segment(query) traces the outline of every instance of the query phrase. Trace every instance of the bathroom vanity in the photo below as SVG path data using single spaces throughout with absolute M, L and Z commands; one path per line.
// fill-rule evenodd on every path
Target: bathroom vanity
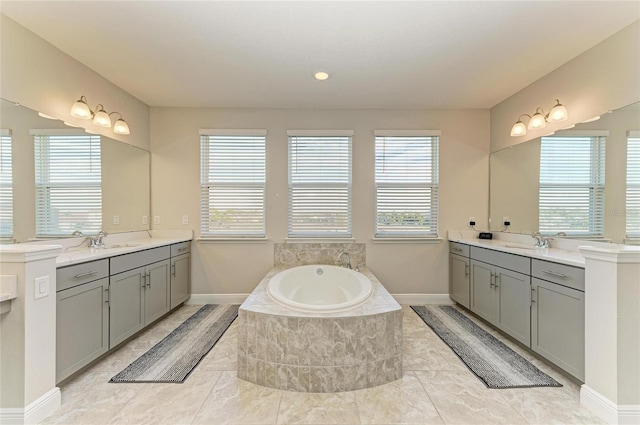
M 532 246 L 497 240 L 483 240 L 465 239 L 450 242 L 450 295 L 452 299 L 529 348 L 580 380 L 584 381 L 584 321 L 585 297 L 584 261 L 577 253 L 559 249 L 537 249 Z
M 60 382 L 140 331 L 188 299 L 190 295 L 190 241 L 179 238 L 149 238 L 96 249 L 87 248 L 80 251 L 68 251 L 58 256 L 56 277 L 57 283 L 56 342 L 56 381 Z

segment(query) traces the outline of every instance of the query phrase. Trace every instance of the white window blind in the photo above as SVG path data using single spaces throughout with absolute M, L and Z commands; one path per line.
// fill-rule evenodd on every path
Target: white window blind
M 375 140 L 375 162 L 376 222 L 375 237 L 436 237 L 438 229 L 438 180 L 439 136 L 434 134 L 396 135 L 400 132 L 392 133 L 377 130 Z
M 266 180 L 265 149 L 266 130 L 201 130 L 201 237 L 226 237 L 237 238 L 248 237 L 262 237 L 266 236 L 265 225 L 265 184 Z
M 640 238 L 640 132 L 629 132 L 631 133 L 627 140 L 627 144 L 626 193 L 626 234 L 627 238 L 632 238 L 636 239 Z
M 13 195 L 12 172 L 12 160 L 11 137 L 9 131 L 3 129 L 0 133 L 0 237 L 13 237 Z
M 541 142 L 539 204 L 539 230 L 544 234 L 553 234 L 564 231 L 568 236 L 602 237 L 604 233 L 605 165 L 605 136 L 557 136 L 555 137 L 542 137 Z
M 348 131 L 322 132 L 303 131 L 299 132 L 288 132 L 289 144 L 289 183 L 288 206 L 288 237 L 351 237 L 351 195 L 352 189 L 351 166 L 351 154 L 352 132 Z
M 97 233 L 102 227 L 101 153 L 100 136 L 85 134 L 35 134 L 35 173 L 36 195 L 36 236 L 68 236 L 78 229 L 86 234 Z

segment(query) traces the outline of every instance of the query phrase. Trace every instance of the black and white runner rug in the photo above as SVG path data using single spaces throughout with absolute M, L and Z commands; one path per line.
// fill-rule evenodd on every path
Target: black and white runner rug
M 115 376 L 109 382 L 116 383 L 143 382 L 170 383 L 183 383 L 191 372 L 213 347 L 238 315 L 239 305 L 222 305 L 210 304 L 204 306 L 148 351 Z
M 536 367 L 517 353 L 473 322 L 453 306 L 410 306 L 422 319 L 454 352 L 481 381 L 489 388 L 512 388 L 549 386 L 550 387 L 561 387 L 562 385 Z

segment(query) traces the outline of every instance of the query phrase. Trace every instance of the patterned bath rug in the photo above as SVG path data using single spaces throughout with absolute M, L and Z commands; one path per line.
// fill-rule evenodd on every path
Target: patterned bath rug
M 421 318 L 453 351 L 466 365 L 488 388 L 501 389 L 506 388 L 547 387 L 561 387 L 562 385 L 536 367 L 510 348 L 480 327 L 453 306 L 410 306 Z
M 116 383 L 183 383 L 192 371 L 213 347 L 235 319 L 238 314 L 239 305 L 223 305 L 209 304 L 204 306 L 153 347 L 123 370 L 113 377 L 109 382 Z

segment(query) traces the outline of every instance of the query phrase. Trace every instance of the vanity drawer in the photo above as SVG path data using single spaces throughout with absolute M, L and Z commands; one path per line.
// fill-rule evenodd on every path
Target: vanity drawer
M 467 245 L 455 242 L 449 242 L 450 248 L 450 253 L 451 253 L 466 257 L 469 257 L 470 249 L 469 245 Z
M 534 259 L 532 261 L 532 276 L 544 280 L 582 291 L 584 292 L 584 269 L 582 268 L 540 260 Z
M 488 249 L 472 246 L 470 254 L 471 258 L 479 261 L 518 272 L 523 274 L 530 275 L 531 266 L 530 265 L 530 258 Z
M 113 257 L 110 259 L 111 275 L 113 275 L 129 270 L 167 259 L 170 257 L 170 246 L 169 245 L 122 255 Z
M 184 254 L 190 252 L 191 242 L 187 241 L 185 242 L 178 243 L 171 245 L 171 257 L 175 257 L 175 256 Z
M 57 269 L 56 276 L 56 292 L 60 291 L 82 284 L 103 278 L 109 276 L 109 259 L 103 259 L 60 268 Z

